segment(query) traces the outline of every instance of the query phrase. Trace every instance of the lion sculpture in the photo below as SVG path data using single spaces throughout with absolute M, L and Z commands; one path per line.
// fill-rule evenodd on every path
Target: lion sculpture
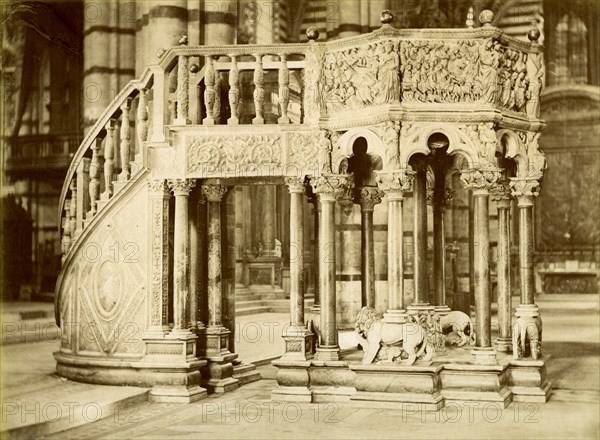
M 427 340 L 426 333 L 424 329 L 418 324 L 412 322 L 400 324 L 382 322 L 382 316 L 375 309 L 368 307 L 363 307 L 358 314 L 355 324 L 355 329 L 359 343 L 363 348 L 364 352 L 362 363 L 366 365 L 371 364 L 375 359 L 381 348 L 388 353 L 386 356 L 389 360 L 389 353 L 393 353 L 399 355 L 393 357 L 399 357 L 400 351 L 395 349 L 391 350 L 389 348 L 402 346 L 402 349 L 409 355 L 404 364 L 409 365 L 413 365 L 417 358 L 423 357 L 426 362 L 432 360 L 433 349 Z

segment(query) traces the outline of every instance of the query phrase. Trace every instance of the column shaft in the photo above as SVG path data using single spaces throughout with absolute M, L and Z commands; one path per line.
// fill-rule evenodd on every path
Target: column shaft
M 319 262 L 319 272 L 321 303 L 321 346 L 329 348 L 338 348 L 338 338 L 336 320 L 336 305 L 335 284 L 336 280 L 335 273 L 336 268 L 335 247 L 335 199 L 331 199 L 320 196 L 321 210 L 320 239 L 320 246 L 321 250 Z
M 476 330 L 476 347 L 491 347 L 491 319 L 490 296 L 489 273 L 489 211 L 488 200 L 489 196 L 487 191 L 475 191 L 473 195 L 474 205 L 474 237 L 475 243 L 474 266 L 473 268 L 475 281 Z
M 426 182 L 426 171 L 420 171 L 415 174 L 413 195 L 414 199 L 414 229 L 413 233 L 414 239 L 414 260 L 413 269 L 415 297 L 414 304 L 427 304 L 428 293 L 427 278 L 427 245 L 428 241 L 427 230 L 427 205 Z
M 374 270 L 375 272 L 374 257 L 373 228 L 373 210 L 361 209 L 361 293 L 362 305 L 375 308 L 375 287 Z
M 399 197 L 388 193 L 388 310 L 404 309 L 403 259 L 403 200 L 401 196 Z
M 208 205 L 208 291 L 209 327 L 218 327 L 222 326 L 222 273 L 221 250 L 221 213 L 219 201 L 209 201 Z
M 534 304 L 534 277 L 533 254 L 533 232 L 532 228 L 533 216 L 532 209 L 533 207 L 531 203 L 523 204 L 519 202 L 519 244 L 520 274 L 521 304 Z
M 290 253 L 290 315 L 291 323 L 298 326 L 304 326 L 304 278 L 303 273 L 304 259 L 303 240 L 304 230 L 303 207 L 303 192 L 291 192 L 290 209 Z
M 511 312 L 510 271 L 510 200 L 498 201 L 498 250 L 497 273 L 498 303 L 498 332 L 497 349 L 503 351 L 510 351 L 511 329 L 512 325 L 511 320 Z

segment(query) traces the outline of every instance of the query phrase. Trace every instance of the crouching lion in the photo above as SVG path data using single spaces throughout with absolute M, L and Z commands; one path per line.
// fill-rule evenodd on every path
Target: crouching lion
M 364 352 L 362 363 L 366 365 L 371 364 L 375 358 L 381 347 L 402 346 L 403 350 L 409 355 L 404 364 L 409 365 L 413 365 L 417 358 L 423 357 L 424 360 L 428 361 L 432 359 L 433 349 L 427 340 L 425 331 L 419 324 L 411 322 L 402 324 L 388 323 L 381 322 L 382 317 L 375 309 L 368 307 L 363 307 L 356 317 L 355 328 L 359 344 L 363 347 Z

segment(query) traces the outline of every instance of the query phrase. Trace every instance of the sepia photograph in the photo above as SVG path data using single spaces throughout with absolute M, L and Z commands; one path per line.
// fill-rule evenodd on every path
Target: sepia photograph
M 0 439 L 6 439 L 478 439 L 600 439 L 600 0 L 0 0 L 0 165 L 0 325 Z

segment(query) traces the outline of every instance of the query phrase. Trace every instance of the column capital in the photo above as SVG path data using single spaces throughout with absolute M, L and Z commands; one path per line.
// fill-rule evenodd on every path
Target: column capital
M 168 190 L 167 181 L 163 179 L 148 178 L 147 180 L 148 190 L 150 195 L 157 195 L 164 196 L 169 195 Z
M 321 176 L 314 178 L 312 178 L 310 183 L 313 189 L 313 192 L 319 196 L 320 200 L 334 201 L 337 199 L 345 200 L 347 199 L 352 200 L 352 190 L 354 187 L 354 174 L 321 174 Z
M 389 171 L 376 171 L 376 181 L 379 188 L 381 190 L 387 195 L 396 198 L 402 198 L 404 192 L 408 192 L 412 190 L 415 172 L 408 169 L 403 170 Z
M 475 194 L 488 194 L 491 187 L 500 179 L 501 169 L 491 166 L 478 169 L 473 169 L 461 170 L 460 174 L 460 178 L 465 188 L 473 190 Z
M 361 187 L 357 189 L 358 195 L 358 201 L 361 207 L 361 211 L 373 211 L 375 205 L 381 203 L 382 199 L 385 194 L 384 192 L 376 187 Z
M 172 191 L 175 196 L 188 196 L 190 191 L 194 187 L 196 183 L 195 179 L 169 179 L 167 182 L 168 188 Z
M 285 183 L 288 187 L 290 193 L 297 193 L 304 194 L 306 189 L 303 177 L 285 177 L 284 180 Z
M 510 178 L 510 188 L 512 192 L 512 196 L 517 197 L 518 201 L 518 206 L 532 206 L 534 197 L 538 196 L 540 191 L 540 182 L 536 179 Z
M 510 208 L 510 202 L 512 199 L 512 194 L 510 186 L 507 180 L 498 181 L 498 182 L 490 188 L 491 199 L 497 202 L 498 209 L 506 209 Z
M 202 185 L 202 193 L 206 198 L 210 202 L 220 202 L 227 190 L 227 186 L 216 184 L 211 184 L 207 185 Z

